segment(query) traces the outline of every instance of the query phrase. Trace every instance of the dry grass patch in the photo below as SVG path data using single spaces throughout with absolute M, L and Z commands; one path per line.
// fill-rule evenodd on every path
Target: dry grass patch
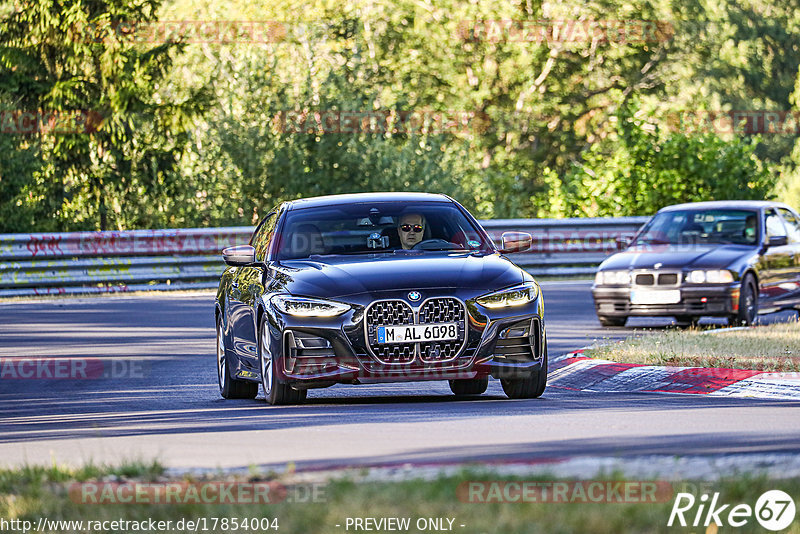
M 620 362 L 659 365 L 702 367 L 717 367 L 769 371 L 800 371 L 800 323 L 796 320 L 741 330 L 731 329 L 716 331 L 705 331 L 701 329 L 671 330 L 640 337 L 632 337 L 620 342 L 586 351 L 587 356 Z

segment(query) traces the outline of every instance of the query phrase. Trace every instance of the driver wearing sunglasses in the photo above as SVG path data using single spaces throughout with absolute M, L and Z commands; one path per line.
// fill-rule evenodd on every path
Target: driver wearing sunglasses
M 398 232 L 403 249 L 410 249 L 417 244 L 422 241 L 426 223 L 423 215 L 414 213 L 411 213 L 401 216 L 398 222 Z

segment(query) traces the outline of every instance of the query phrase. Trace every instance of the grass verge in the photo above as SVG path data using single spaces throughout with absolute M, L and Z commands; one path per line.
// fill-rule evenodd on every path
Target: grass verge
M 734 329 L 715 331 L 705 331 L 701 329 L 671 330 L 638 337 L 632 337 L 620 342 L 587 350 L 586 355 L 618 362 L 657 365 L 702 367 L 715 367 L 771 371 L 800 371 L 800 323 L 795 319 L 789 322 L 780 323 L 739 330 Z
M 691 527 L 702 495 L 719 492 L 718 503 L 746 504 L 753 508 L 764 491 L 779 489 L 786 492 L 796 501 L 800 491 L 800 478 L 775 480 L 750 476 L 711 482 L 658 482 L 661 489 L 650 502 L 589 502 L 589 481 L 574 485 L 569 481 L 537 476 L 535 480 L 493 475 L 486 472 L 465 470 L 457 475 L 428 480 L 410 480 L 399 482 L 359 482 L 344 480 L 317 484 L 313 492 L 301 485 L 287 486 L 287 498 L 274 504 L 172 502 L 168 504 L 148 502 L 147 493 L 128 492 L 136 497 L 130 502 L 84 503 L 73 489 L 76 484 L 111 485 L 108 495 L 117 495 L 123 485 L 166 485 L 177 481 L 165 476 L 157 465 L 140 464 L 113 469 L 90 466 L 80 469 L 29 467 L 0 471 L 0 519 L 27 521 L 36 526 L 41 517 L 51 521 L 83 521 L 68 528 L 45 530 L 49 532 L 110 532 L 115 528 L 92 528 L 91 522 L 122 520 L 131 521 L 171 521 L 172 526 L 158 529 L 162 532 L 187 532 L 193 528 L 176 528 L 178 521 L 206 521 L 195 529 L 200 532 L 269 532 L 294 533 L 352 532 L 366 530 L 347 527 L 349 518 L 409 518 L 410 528 L 396 530 L 411 532 L 451 531 L 465 534 L 538 532 L 557 533 L 590 532 L 596 533 L 709 532 L 704 526 Z M 521 493 L 491 492 L 492 485 L 500 482 L 533 483 L 552 489 L 565 482 L 569 488 L 557 502 L 530 502 L 533 494 L 540 501 L 543 493 L 531 494 L 524 500 Z M 666 526 L 678 492 L 687 492 L 696 496 L 697 505 L 685 514 L 689 527 Z M 245 484 L 262 482 L 279 483 L 275 478 L 251 474 L 238 478 L 224 477 L 178 480 L 200 486 L 226 481 Z M 481 482 L 485 484 L 478 495 L 493 502 L 469 502 L 468 486 Z M 738 532 L 759 532 L 764 531 L 752 516 L 746 526 L 734 529 Z M 257 528 L 231 528 L 233 520 L 258 523 Z M 622 478 L 612 475 L 597 479 L 605 484 L 623 482 Z M 785 532 L 800 534 L 800 524 L 796 521 Z M 443 520 L 433 529 L 427 518 Z M 604 491 L 593 495 L 607 495 L 616 498 L 613 492 Z M 426 520 L 425 528 L 419 528 L 417 521 Z M 393 530 L 388 528 L 372 528 L 376 531 Z M 116 531 L 135 530 L 129 526 Z M 587 491 L 575 492 L 578 485 Z M 517 502 L 496 502 L 505 499 Z M 223 526 L 222 518 L 230 520 Z

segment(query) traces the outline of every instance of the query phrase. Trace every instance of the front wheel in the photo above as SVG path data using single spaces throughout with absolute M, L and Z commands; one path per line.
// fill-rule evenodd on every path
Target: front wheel
M 547 345 L 545 344 L 543 353 L 541 366 L 538 372 L 533 373 L 529 377 L 522 379 L 501 379 L 501 384 L 504 391 L 510 399 L 517 399 L 538 398 L 544 393 L 547 381 Z
M 754 277 L 751 273 L 747 273 L 744 277 L 741 285 L 738 306 L 738 312 L 729 316 L 729 324 L 747 326 L 754 324 L 758 314 L 758 287 Z
M 218 382 L 221 396 L 226 399 L 252 399 L 256 397 L 258 390 L 258 383 L 236 379 L 231 376 L 230 362 L 227 354 L 222 327 L 222 321 L 221 317 L 217 317 L 216 334 Z
M 452 392 L 458 396 L 479 395 L 485 392 L 488 387 L 488 377 L 484 377 L 482 378 L 449 380 L 449 385 Z
M 280 405 L 299 404 L 303 402 L 307 395 L 307 390 L 298 390 L 294 389 L 288 384 L 279 382 L 277 376 L 275 365 L 276 358 L 269 350 L 269 334 L 266 320 L 262 317 L 260 321 L 258 349 L 261 373 L 261 382 L 266 402 L 272 405 Z

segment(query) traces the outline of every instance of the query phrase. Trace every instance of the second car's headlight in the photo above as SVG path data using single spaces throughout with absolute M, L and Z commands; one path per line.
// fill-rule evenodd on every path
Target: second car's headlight
M 536 299 L 539 293 L 538 285 L 534 282 L 529 283 L 488 294 L 477 298 L 476 302 L 482 306 L 491 309 L 524 305 Z
M 287 295 L 276 295 L 271 299 L 271 303 L 279 310 L 283 313 L 295 316 L 306 317 L 333 317 L 343 314 L 351 308 L 349 305 L 332 301 Z
M 693 284 L 712 283 L 730 283 L 734 281 L 732 273 L 727 270 L 694 270 L 686 274 L 686 281 Z
M 628 271 L 612 270 L 607 271 L 598 271 L 595 278 L 596 285 L 629 285 L 631 281 L 631 276 Z

